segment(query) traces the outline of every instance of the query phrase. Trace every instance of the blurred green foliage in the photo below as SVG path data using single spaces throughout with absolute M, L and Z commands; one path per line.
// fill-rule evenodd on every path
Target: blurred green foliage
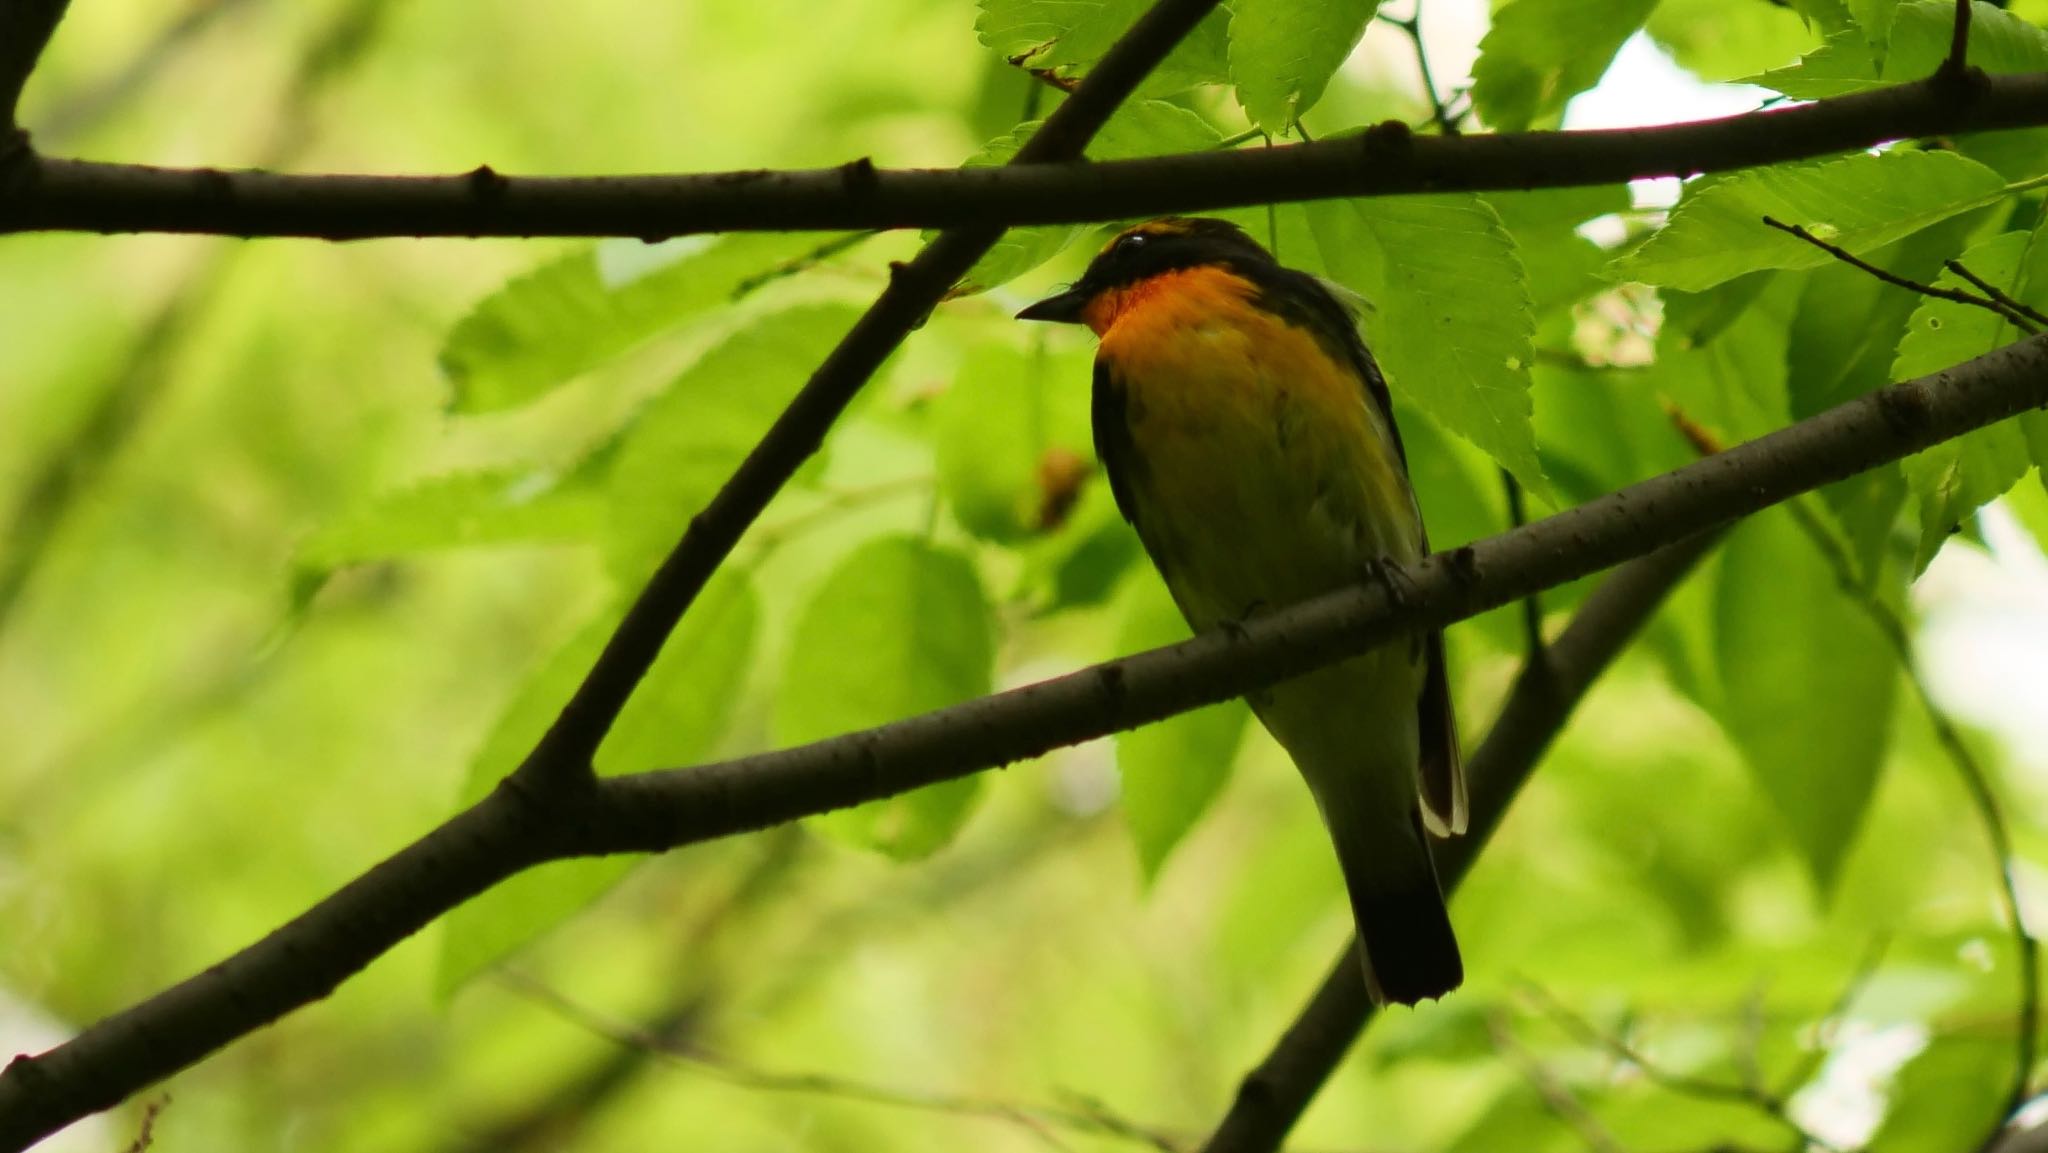
M 11 237 L 0 249 L 0 516 L 0 732 L 0 1004 L 78 1025 L 161 988 L 263 933 L 493 785 L 542 732 L 641 581 L 916 241 L 891 234 L 598 243 L 243 243 L 175 238 Z M 514 879 L 313 1006 L 179 1077 L 155 1130 L 158 1148 L 1034 1148 L 1041 1136 L 1002 1107 L 1054 1104 L 1071 1147 L 1118 1145 L 1075 1118 L 1131 1117 L 1184 1137 L 1209 1125 L 1350 929 L 1314 806 L 1275 747 L 1234 703 L 996 773 L 658 860 L 559 863 Z M 1977 513 L 2001 495 L 2040 534 L 2048 440 L 2034 414 L 1741 527 L 1593 693 L 1453 904 L 1471 981 L 1449 1001 L 1383 1020 L 1304 1119 L 1303 1147 L 1574 1149 L 1589 1139 L 1562 1094 L 1626 1150 L 1785 1143 L 1783 1119 L 1648 1078 L 1612 1044 L 1683 1076 L 1778 1086 L 1803 1125 L 1882 1150 L 1958 1149 L 1997 1112 L 2017 1026 L 2012 955 L 1982 830 L 1870 610 L 1914 614 L 1907 586 Z M 1448 547 L 1507 527 L 1503 468 L 1548 508 L 1578 503 L 1729 443 L 2016 339 L 1999 317 L 1886 286 L 1757 220 L 1782 215 L 1897 273 L 1959 286 L 1950 257 L 2024 302 L 2048 306 L 2041 202 L 2048 134 L 2024 130 L 1696 180 L 1663 227 L 1620 187 L 1323 203 L 1229 212 L 1282 255 L 1365 296 L 1364 330 L 1389 374 L 1433 539 Z M 1062 93 L 1115 40 L 1142 0 L 863 0 L 862 4 L 442 5 L 234 0 L 194 36 L 156 43 L 177 12 L 121 0 L 73 7 L 24 110 L 45 148 L 107 159 L 231 166 L 287 152 L 301 168 L 566 172 L 1001 162 Z M 1078 272 L 1101 228 L 1015 229 L 885 368 L 693 610 L 598 755 L 603 772 L 632 772 L 835 735 L 1183 634 L 1091 461 L 1086 334 L 1012 324 L 1015 308 Z M 1480 43 L 1472 100 L 1485 127 L 1552 126 L 1639 27 L 1702 79 L 1736 76 L 1803 98 L 1924 74 L 1946 43 L 1946 3 L 1510 2 Z M 1238 4 L 1208 19 L 1096 141 L 1096 159 L 1262 144 L 1257 137 L 1435 119 L 1408 71 L 1408 41 L 1351 0 Z M 1524 654 L 1518 615 L 1504 610 L 1451 630 L 1452 669 L 1469 749 Z M 2048 850 L 2041 751 L 1970 738 L 2004 790 L 2029 900 Z M 2042 68 L 2048 5 L 1978 6 L 1972 61 L 1997 72 Z M 689 1051 L 668 1063 L 520 992 L 531 980 Z M 893 1107 L 775 1081 L 794 1072 L 925 1099 Z M 1542 598 L 1555 631 L 1584 589 Z M 145 60 L 140 90 L 107 86 Z

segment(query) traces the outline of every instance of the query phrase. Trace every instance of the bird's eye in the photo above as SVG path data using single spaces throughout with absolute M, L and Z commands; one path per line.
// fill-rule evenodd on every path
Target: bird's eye
M 1120 238 L 1114 248 L 1115 252 L 1121 255 L 1130 255 L 1144 248 L 1149 240 L 1149 235 L 1142 233 L 1130 233 Z

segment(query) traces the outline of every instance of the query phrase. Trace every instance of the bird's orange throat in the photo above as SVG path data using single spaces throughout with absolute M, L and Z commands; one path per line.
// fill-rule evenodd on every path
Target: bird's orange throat
M 1204 265 L 1177 269 L 1098 293 L 1083 310 L 1082 320 L 1101 338 L 1121 321 L 1139 312 L 1151 312 L 1161 305 L 1175 312 L 1217 309 L 1239 304 L 1255 290 L 1253 284 L 1220 265 Z

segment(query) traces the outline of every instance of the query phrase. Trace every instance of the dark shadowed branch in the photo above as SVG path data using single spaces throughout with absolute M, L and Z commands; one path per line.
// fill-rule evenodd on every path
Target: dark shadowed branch
M 42 52 L 62 19 L 69 0 L 0 0 L 0 173 L 11 161 L 11 154 L 26 142 L 17 125 L 19 99 Z
M 469 897 L 540 861 L 571 856 L 653 851 L 753 830 L 956 778 L 1254 691 L 1413 631 L 1436 628 L 1691 537 L 1798 494 L 2048 403 L 2048 338 L 2033 338 L 1927 377 L 1879 389 L 1777 432 L 1526 526 L 1398 570 L 1398 579 L 1334 593 L 1219 632 L 910 719 L 817 743 L 699 767 L 612 778 L 552 796 L 511 781 L 262 940 L 188 980 L 94 1025 L 48 1054 L 17 1058 L 0 1076 L 0 1150 L 13 1150 L 185 1067 L 296 1008 L 323 997 L 386 950 Z M 1505 809 L 1510 774 L 1490 769 L 1475 755 L 1473 769 L 1475 829 Z M 1478 835 L 1448 844 L 1444 870 L 1454 878 L 1469 866 Z M 1593 636 L 1594 605 L 1649 611 L 1618 595 L 1583 606 L 1574 623 Z M 1556 723 L 1532 703 L 1533 717 L 1505 711 L 1495 728 Z M 1401 604 L 1389 601 L 1389 586 L 1402 588 Z
M 0 231 L 182 232 L 351 239 L 381 236 L 617 236 L 658 239 L 687 233 L 995 226 L 1096 221 L 1335 197 L 1597 185 L 1651 177 L 1692 175 L 1830 155 L 1898 139 L 2048 125 L 2048 73 L 1973 77 L 1966 100 L 1942 77 L 1788 107 L 1652 128 L 1419 137 L 1395 121 L 1356 136 L 1285 146 L 1102 162 L 911 170 L 879 169 L 864 159 L 827 169 L 585 177 L 510 177 L 487 168 L 446 176 L 287 175 L 252 171 L 180 170 L 35 157 L 23 158 L 0 186 Z M 1040 150 L 1033 162 L 1078 155 Z
M 513 777 L 522 786 L 590 781 L 592 755 L 682 616 L 752 524 L 800 466 L 817 451 L 835 420 L 889 355 L 1002 234 L 999 227 L 977 226 L 948 230 L 932 240 L 910 263 L 893 266 L 888 286 L 818 368 L 722 488 L 696 517 L 639 595 L 567 705 Z M 1214 7 L 1219 0 L 1160 0 L 1113 47 L 1081 85 L 1022 146 L 1010 164 L 1030 167 L 1078 156 L 1107 119 L 1160 60 Z

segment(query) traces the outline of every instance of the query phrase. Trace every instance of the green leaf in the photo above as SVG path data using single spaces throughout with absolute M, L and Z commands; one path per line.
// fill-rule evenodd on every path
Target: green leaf
M 598 493 L 588 485 L 541 470 L 495 470 L 439 476 L 388 492 L 322 526 L 300 544 L 295 560 L 297 569 L 322 572 L 353 564 L 446 549 L 513 543 L 568 543 L 592 539 L 602 523 L 603 506 Z
M 1494 457 L 1533 493 L 1546 500 L 1550 491 L 1537 459 L 1531 413 L 1529 366 L 1533 359 L 1534 310 L 1513 240 L 1487 202 L 1467 194 L 1321 202 L 1308 209 L 1321 255 L 1334 278 L 1365 296 L 1364 333 L 1394 392 Z
M 686 370 L 637 420 L 620 447 L 609 483 L 610 531 L 606 539 L 608 564 L 622 585 L 636 586 L 678 539 L 692 517 L 703 509 L 856 319 L 858 312 L 840 304 L 803 305 L 766 316 L 732 335 Z
M 1026 68 L 1047 70 L 1071 78 L 1096 61 L 1151 7 L 1150 0 L 980 0 L 976 31 L 981 42 L 1003 58 Z M 1226 13 L 1219 11 L 1204 19 L 1149 76 L 1139 89 L 1140 94 L 1169 94 L 1202 84 L 1221 83 L 1228 79 Z
M 452 409 L 463 414 L 496 411 L 527 404 L 567 381 L 622 354 L 662 330 L 731 301 L 750 278 L 817 245 L 817 236 L 743 233 L 719 238 L 685 237 L 653 246 L 625 240 L 586 248 L 551 261 L 511 281 L 478 303 L 451 331 L 440 352 L 440 364 L 453 384 Z
M 1900 0 L 1846 0 L 1846 5 L 1857 26 L 1871 45 L 1881 47 L 1889 41 L 1895 12 Z
M 1115 736 L 1116 758 L 1122 781 L 1122 807 L 1147 885 L 1155 880 L 1168 855 L 1206 811 L 1228 781 L 1250 713 L 1242 701 L 1230 701 L 1183 714 Z M 1188 639 L 1192 634 L 1164 586 L 1154 574 L 1146 572 L 1128 582 L 1121 598 L 1122 621 L 1117 642 L 1118 651 L 1127 654 Z
M 1575 188 L 1485 193 L 1483 199 L 1492 207 L 1513 239 L 1520 260 L 1528 274 L 1533 307 L 1538 317 L 1576 302 L 1609 287 L 1600 273 L 1609 259 L 1604 251 L 1576 231 L 1584 222 L 1629 209 L 1631 200 L 1625 184 Z
M 1708 82 L 1722 82 L 1786 64 L 1820 40 L 1820 25 L 1789 4 L 1729 4 L 1721 0 L 1662 0 L 1644 25 L 1651 38 L 1683 68 Z
M 1784 821 L 1819 888 L 1829 890 L 1872 797 L 1889 741 L 1891 708 L 1900 672 L 1894 655 L 1864 611 L 1845 594 L 1819 552 L 1783 510 L 1771 510 L 1737 526 L 1724 546 L 1716 602 L 1716 663 L 1721 673 L 1719 718 Z
M 1621 46 L 1643 23 L 1655 6 L 1655 0 L 1512 0 L 1494 13 L 1492 26 L 1482 41 L 1473 68 L 1472 99 L 1483 120 L 1497 131 L 1519 131 L 1562 110 L 1571 97 L 1596 85 Z
M 1824 44 L 1793 65 L 1766 72 L 1745 80 L 1796 98 L 1815 99 L 1925 78 L 1937 70 L 1946 58 L 1951 42 L 1955 7 L 1946 0 L 1918 0 L 1895 7 L 1887 43 L 1854 30 L 1835 32 Z M 2012 74 L 2048 70 L 2048 31 L 2004 10 L 1981 1 L 1973 3 L 1968 55 L 1969 63 L 1990 73 Z
M 612 775 L 685 765 L 701 760 L 718 744 L 739 698 L 755 642 L 759 606 L 749 582 L 727 570 L 714 577 L 667 642 L 598 750 L 594 764 L 601 774 Z M 517 875 L 452 912 L 444 926 L 436 985 L 443 997 L 592 903 L 636 863 L 629 857 L 554 862 Z M 533 675 L 514 697 L 471 765 L 463 793 L 465 804 L 479 799 L 519 765 L 567 703 L 623 615 L 623 604 L 599 615 Z
M 1915 572 L 1922 571 L 1959 523 L 1984 504 L 2008 491 L 2033 464 L 2026 432 L 2019 420 L 2006 420 L 1908 457 L 1902 465 L 1920 511 L 1921 539 L 1915 557 Z M 2017 340 L 2023 333 L 1992 311 L 1928 296 L 1920 301 L 1900 342 L 1890 376 L 1901 381 L 1938 372 Z M 1961 256 L 1962 265 L 2021 302 L 2048 301 L 2048 240 L 2038 228 L 2035 233 L 2007 232 L 1979 242 Z M 1975 291 L 1960 277 L 1945 269 L 1935 283 L 1937 287 Z M 2044 422 L 2039 413 L 2020 419 Z
M 1937 1153 L 1957 1147 L 1959 1137 L 1974 1138 L 1991 1132 L 2005 1109 L 2004 1096 L 2012 1054 L 2011 1043 L 2001 1037 L 1966 1035 L 1937 1037 L 1904 1067 L 1888 1095 L 1891 1104 L 1877 1133 L 1867 1147 L 1869 1153 Z
M 1880 247 L 1962 212 L 1994 202 L 2005 195 L 2005 181 L 1993 170 L 1950 152 L 1896 150 L 1812 164 L 1770 167 L 1699 181 L 1690 187 L 1668 223 L 1641 246 L 1615 263 L 1615 274 L 1628 279 L 1697 292 L 1743 274 L 1765 268 L 1796 269 L 1817 267 L 1834 260 L 1828 253 L 1761 222 L 1765 216 L 1808 229 L 1820 238 L 1856 254 Z
M 1095 160 L 1119 159 L 1214 149 L 1222 138 L 1214 126 L 1195 112 L 1158 99 L 1128 102 L 1111 117 L 1087 148 L 1086 155 Z M 956 296 L 985 291 L 1018 277 L 1056 256 L 1088 229 L 1067 224 L 1010 228 L 951 291 Z M 997 166 L 1008 162 L 1043 122 L 1031 120 L 990 141 L 962 167 Z M 936 229 L 924 232 L 926 241 L 937 235 Z
M 776 739 L 783 744 L 808 743 L 984 696 L 992 689 L 994 653 L 993 614 L 976 571 L 967 558 L 915 537 L 877 538 L 855 550 L 829 576 L 797 620 L 772 721 Z M 946 845 L 966 819 L 979 789 L 980 777 L 970 776 L 824 816 L 815 823 L 836 836 L 900 859 L 919 859 Z
M 1377 9 L 1379 0 L 1234 0 L 1229 27 L 1229 66 L 1239 102 L 1254 125 L 1273 135 L 1285 134 L 1320 98 L 1329 81 L 1362 38 Z

